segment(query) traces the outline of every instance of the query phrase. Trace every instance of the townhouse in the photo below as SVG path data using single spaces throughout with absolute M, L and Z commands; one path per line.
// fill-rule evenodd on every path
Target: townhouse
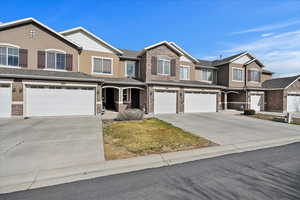
M 300 110 L 300 96 L 299 77 L 294 77 L 288 86 L 282 85 L 278 88 L 276 79 L 272 79 L 272 72 L 268 71 L 260 61 L 248 52 L 240 53 L 227 58 L 210 61 L 197 59 L 173 42 L 163 41 L 149 46 L 137 51 L 117 48 L 82 27 L 70 29 L 59 33 L 36 20 L 32 18 L 28 18 L 0 25 L 0 117 L 20 116 L 24 117 L 47 116 L 88 115 L 98 115 L 104 107 L 109 110 L 121 111 L 128 108 L 139 108 L 148 113 L 179 113 L 202 112 L 216 112 L 223 109 L 241 109 L 250 108 L 259 111 L 266 110 L 283 112 Z

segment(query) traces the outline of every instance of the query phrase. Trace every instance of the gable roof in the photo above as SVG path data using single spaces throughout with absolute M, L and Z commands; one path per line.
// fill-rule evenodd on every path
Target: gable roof
M 174 42 L 170 42 L 168 43 L 172 45 L 180 51 L 186 56 L 193 60 L 194 62 L 198 63 L 198 60 L 188 53 Z
M 245 55 L 249 52 L 240 52 L 242 53 L 235 54 L 231 56 L 221 59 L 219 59 L 212 61 L 213 63 L 213 65 L 220 65 L 232 62 L 237 59 L 243 56 L 244 55 Z
M 47 30 L 51 33 L 53 34 L 67 43 L 71 45 L 79 50 L 81 50 L 82 49 L 80 45 L 77 44 L 65 37 L 61 34 L 59 33 L 47 26 L 35 19 L 30 17 L 31 18 L 26 18 L 19 20 L 14 21 L 0 24 L 0 31 L 12 28 L 19 26 L 28 24 L 33 23 Z
M 76 32 L 80 32 L 80 31 L 85 33 L 86 34 L 90 36 L 97 41 L 103 44 L 111 49 L 116 52 L 120 54 L 123 54 L 123 52 L 117 48 L 113 46 L 99 37 L 92 33 L 86 29 L 82 27 L 74 27 L 76 28 L 69 29 L 61 32 L 59 33 L 66 36 Z
M 276 78 L 264 81 L 262 84 L 262 87 L 267 88 L 271 88 L 276 89 L 274 88 L 281 89 L 285 89 L 289 87 L 291 85 L 296 81 L 300 79 L 300 75 L 296 75 L 298 76 L 284 77 L 280 78 Z
M 120 57 L 132 59 L 137 59 L 138 55 L 139 55 L 140 51 L 131 50 L 125 49 L 120 49 L 119 47 L 119 50 L 123 52 L 122 56 Z
M 179 55 L 181 56 L 184 55 L 184 54 L 172 45 L 167 41 L 163 41 L 156 43 L 152 45 L 146 47 L 138 54 L 141 55 L 146 51 L 161 45 L 165 45 L 174 51 Z

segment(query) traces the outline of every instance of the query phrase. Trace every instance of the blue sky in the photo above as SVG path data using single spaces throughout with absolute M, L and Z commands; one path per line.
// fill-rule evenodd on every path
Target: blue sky
M 220 54 L 224 57 L 242 51 L 248 50 L 264 62 L 268 69 L 275 71 L 277 76 L 300 73 L 300 0 L 294 0 L 219 0 L 189 0 L 172 0 L 158 1 L 154 0 L 102 1 L 91 0 L 77 1 L 41 1 L 37 3 L 33 1 L 16 1 L 1 1 L 0 13 L 0 22 L 6 22 L 28 17 L 34 17 L 55 30 L 60 31 L 77 26 L 82 26 L 117 47 L 137 50 L 162 40 L 174 41 L 194 56 L 198 58 L 211 59 L 219 58 Z

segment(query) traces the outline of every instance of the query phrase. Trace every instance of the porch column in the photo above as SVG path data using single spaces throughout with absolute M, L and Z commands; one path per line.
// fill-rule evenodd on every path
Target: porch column
M 227 102 L 227 94 L 228 93 L 224 92 L 224 110 L 227 110 L 228 109 Z
M 119 88 L 119 93 L 118 98 L 119 96 L 118 100 L 118 104 L 123 104 L 123 88 Z

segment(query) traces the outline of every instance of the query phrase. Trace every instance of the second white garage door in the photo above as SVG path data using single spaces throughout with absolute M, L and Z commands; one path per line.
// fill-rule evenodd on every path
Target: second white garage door
M 217 98 L 216 94 L 212 93 L 187 93 L 186 91 L 185 95 L 184 104 L 184 110 L 186 113 L 199 112 L 216 112 L 217 106 Z
M 155 91 L 154 94 L 154 112 L 155 114 L 172 113 L 176 113 L 177 97 L 177 92 L 173 91 Z
M 11 115 L 11 106 L 12 94 L 12 90 L 10 85 L 0 85 L 0 117 L 10 117 Z
M 287 112 L 300 112 L 300 95 L 288 95 L 287 98 Z
M 26 116 L 60 116 L 83 115 L 95 115 L 95 90 L 92 88 L 44 88 L 26 87 Z

